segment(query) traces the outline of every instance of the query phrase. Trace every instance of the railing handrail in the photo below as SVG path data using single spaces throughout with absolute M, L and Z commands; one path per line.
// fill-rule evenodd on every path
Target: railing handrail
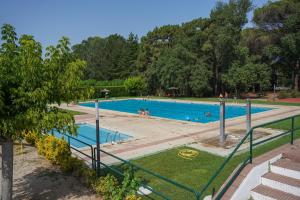
M 204 192 L 208 189 L 211 184 L 224 168 L 227 164 L 229 161 L 237 151 L 247 138 L 252 134 L 253 134 L 254 129 L 262 127 L 286 120 L 295 118 L 300 116 L 300 114 L 296 114 L 296 115 L 291 116 L 268 122 L 251 127 L 251 128 L 241 140 L 238 144 L 230 154 L 225 160 L 215 173 L 213 174 L 207 183 L 200 191 L 200 196 L 202 196 Z M 288 131 L 284 132 L 284 134 L 286 134 L 294 130 L 293 128 Z M 275 138 L 268 138 L 268 140 L 264 140 L 264 142 L 274 139 Z M 252 161 L 252 155 L 250 155 L 247 158 L 248 161 L 249 157 Z M 251 138 L 251 141 L 248 142 L 252 143 L 253 142 L 253 138 Z M 281 136 L 283 135 L 282 133 Z

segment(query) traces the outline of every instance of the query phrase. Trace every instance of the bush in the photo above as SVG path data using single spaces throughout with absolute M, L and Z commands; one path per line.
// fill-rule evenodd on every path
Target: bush
M 300 92 L 296 91 L 281 91 L 278 93 L 278 97 L 279 99 L 290 98 L 295 98 L 300 97 Z
M 140 200 L 140 198 L 136 197 L 136 192 L 139 186 L 139 180 L 134 177 L 131 173 L 126 172 L 124 175 L 124 178 L 121 184 L 118 183 L 117 179 L 113 176 L 109 174 L 106 176 L 99 179 L 93 184 L 93 188 L 96 192 L 97 194 L 101 194 L 104 198 L 106 200 L 114 199 L 115 200 L 124 200 L 122 199 L 131 200 Z
M 127 92 L 124 86 L 95 86 L 94 89 L 94 94 L 93 98 L 100 98 L 105 97 L 105 93 L 100 91 L 105 89 L 109 90 L 108 96 L 112 97 L 129 96 L 128 90 Z
M 35 145 L 38 140 L 40 139 L 40 135 L 34 131 L 24 131 L 23 134 L 23 136 L 26 142 L 32 145 Z
M 139 197 L 135 196 L 137 195 L 130 195 L 126 197 L 125 200 L 140 200 L 143 198 Z
M 146 84 L 143 78 L 139 76 L 135 77 L 130 77 L 125 80 L 124 85 L 126 89 L 130 95 L 142 95 L 146 90 Z
M 48 135 L 38 140 L 37 145 L 38 153 L 45 156 L 52 164 L 56 164 L 57 165 L 63 163 L 67 161 L 71 155 L 71 152 L 69 148 L 68 144 L 65 140 L 56 138 L 57 137 L 50 135 Z
M 300 92 L 296 91 L 291 91 L 290 95 L 293 99 L 294 98 L 300 97 Z
M 104 199 L 107 200 L 112 199 L 112 197 L 116 194 L 114 194 L 117 189 L 118 184 L 117 179 L 113 176 L 109 174 L 108 175 L 104 177 L 99 179 L 94 183 L 92 187 L 93 187 L 94 191 L 98 194 L 99 194 L 103 195 Z

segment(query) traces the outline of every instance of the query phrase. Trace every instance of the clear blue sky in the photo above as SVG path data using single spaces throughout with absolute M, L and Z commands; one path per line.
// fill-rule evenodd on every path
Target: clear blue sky
M 99 36 L 104 37 L 110 34 L 117 33 L 127 37 L 130 32 L 136 33 L 140 37 L 144 35 L 155 27 L 168 24 L 178 24 L 200 17 L 208 17 L 211 9 L 215 6 L 216 0 L 0 0 L 0 27 L 4 23 L 12 24 L 16 29 L 18 34 L 29 34 L 34 35 L 35 39 L 41 42 L 44 47 L 57 42 L 62 36 L 66 36 L 70 38 L 72 44 L 78 43 L 90 36 Z M 260 6 L 267 2 L 267 0 L 253 0 L 254 5 Z

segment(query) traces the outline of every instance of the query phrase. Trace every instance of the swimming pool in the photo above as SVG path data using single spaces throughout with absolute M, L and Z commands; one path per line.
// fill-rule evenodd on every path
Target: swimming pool
M 149 111 L 151 116 L 187 121 L 206 123 L 217 121 L 219 120 L 219 114 L 220 108 L 219 104 L 188 103 L 176 102 L 159 101 L 153 100 L 147 100 L 129 99 L 127 100 L 106 101 L 100 102 L 100 108 L 105 109 L 131 113 L 137 114 L 140 109 L 144 109 Z M 226 105 L 225 115 L 226 119 L 242 116 L 246 114 L 246 110 L 245 106 L 238 106 Z M 256 113 L 267 111 L 273 108 L 256 107 L 252 107 L 251 112 Z M 81 106 L 91 107 L 95 107 L 95 103 L 91 102 L 87 103 L 80 103 Z M 206 116 L 209 111 L 210 116 Z
M 77 136 L 71 136 L 76 138 L 79 140 L 91 145 L 96 145 L 96 130 L 95 126 L 87 124 L 78 124 L 79 128 L 77 130 Z M 129 136 L 125 134 L 110 130 L 102 128 L 100 128 L 100 144 L 114 142 L 123 141 L 128 139 L 132 136 Z M 73 139 L 69 139 L 72 146 L 79 148 L 86 147 L 87 145 Z M 67 141 L 67 137 L 55 131 L 54 130 L 54 135 L 59 138 L 65 137 Z

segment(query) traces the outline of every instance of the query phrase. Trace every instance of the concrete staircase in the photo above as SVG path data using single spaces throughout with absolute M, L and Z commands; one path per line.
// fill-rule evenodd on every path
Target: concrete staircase
M 257 200 L 300 200 L 300 154 L 299 150 L 295 149 L 284 153 L 282 158 L 275 162 L 270 165 L 270 169 L 268 173 L 264 174 L 261 178 L 261 184 L 252 189 L 251 194 L 252 199 Z

